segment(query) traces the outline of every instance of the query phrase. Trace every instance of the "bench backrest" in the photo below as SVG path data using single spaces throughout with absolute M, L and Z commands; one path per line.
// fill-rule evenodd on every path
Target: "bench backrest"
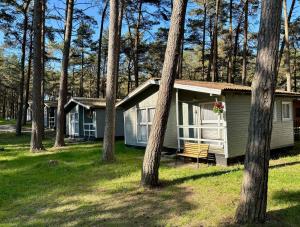
M 194 155 L 198 155 L 200 157 L 207 157 L 208 155 L 209 145 L 207 144 L 188 143 L 185 143 L 184 145 L 184 149 L 183 153 L 188 154 Z

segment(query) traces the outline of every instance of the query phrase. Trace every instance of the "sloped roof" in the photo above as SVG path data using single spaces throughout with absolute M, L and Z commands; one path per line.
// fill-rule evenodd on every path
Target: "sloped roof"
M 105 99 L 95 98 L 76 97 L 75 97 L 72 97 L 65 106 L 66 109 L 71 103 L 75 103 L 84 107 L 88 109 L 95 108 L 105 108 L 106 106 L 106 101 Z
M 44 105 L 47 107 L 55 107 L 56 109 L 57 105 L 57 101 L 44 101 Z
M 221 95 L 227 93 L 251 93 L 251 87 L 247 86 L 229 83 L 217 82 L 196 81 L 188 80 L 183 80 L 177 79 L 174 84 L 174 88 L 184 90 L 192 91 L 217 95 Z M 157 86 L 161 83 L 159 78 L 151 78 L 130 93 L 122 100 L 116 105 L 119 106 L 128 101 L 143 91 L 151 86 Z M 300 93 L 293 92 L 289 92 L 282 90 L 276 90 L 276 95 L 280 95 L 292 97 L 300 97 Z

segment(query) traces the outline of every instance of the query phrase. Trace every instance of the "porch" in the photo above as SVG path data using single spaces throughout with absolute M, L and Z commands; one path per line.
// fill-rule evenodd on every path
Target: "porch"
M 183 150 L 184 144 L 188 143 L 203 144 L 209 144 L 209 153 L 215 155 L 216 159 L 220 158 L 220 157 L 224 159 L 226 155 L 227 145 L 227 135 L 226 112 L 225 98 L 221 96 L 213 95 L 206 93 L 187 91 L 176 89 L 175 101 L 176 109 L 176 118 L 177 140 L 177 150 L 179 151 Z M 222 103 L 223 107 L 223 113 L 214 113 L 213 108 L 215 102 Z

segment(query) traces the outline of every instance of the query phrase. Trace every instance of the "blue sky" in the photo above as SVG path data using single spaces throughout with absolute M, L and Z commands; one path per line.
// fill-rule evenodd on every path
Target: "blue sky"
M 94 1 L 88 0 L 76 0 L 77 4 L 76 7 L 83 9 L 88 8 L 85 12 L 89 15 L 94 17 L 97 21 L 98 23 L 100 22 L 100 18 L 101 4 L 99 4 L 99 0 Z M 50 0 L 48 1 L 49 7 L 49 9 L 54 9 L 54 7 L 57 9 L 62 8 L 60 9 L 64 8 L 64 0 Z M 258 21 L 259 15 L 255 16 L 257 17 L 250 18 L 250 22 L 249 29 L 254 32 L 258 30 Z M 296 6 L 294 12 L 293 17 L 298 16 L 300 15 L 300 8 L 299 1 L 296 1 Z M 95 32 L 94 36 L 94 40 L 97 40 L 99 35 L 99 28 L 100 27 L 96 26 L 94 28 Z M 60 22 L 51 22 L 54 26 L 58 26 L 62 27 L 64 25 Z M 0 30 L 0 45 L 4 44 L 3 43 L 3 34 Z M 165 27 L 169 27 L 168 22 L 163 21 L 161 25 Z M 194 7 L 190 0 L 190 4 L 188 6 L 188 11 Z M 292 0 L 287 0 L 288 8 L 289 11 L 290 5 Z M 150 6 L 146 9 L 149 11 L 153 10 Z M 10 49 L 9 51 L 17 51 L 18 53 L 19 49 L 15 50 Z M 58 38 L 57 36 L 58 42 L 60 42 L 61 41 L 59 36 Z M 108 24 L 108 20 L 106 20 L 106 27 L 105 25 L 106 28 Z M 63 13 L 62 9 L 59 13 Z M 126 30 L 125 25 L 123 30 Z M 155 28 L 155 26 L 153 30 L 157 29 Z M 52 11 L 55 12 L 55 10 Z

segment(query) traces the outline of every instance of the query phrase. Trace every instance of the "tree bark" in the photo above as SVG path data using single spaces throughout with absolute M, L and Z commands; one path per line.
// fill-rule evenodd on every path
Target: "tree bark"
M 118 34 L 119 40 L 117 44 L 117 53 L 119 53 L 120 53 L 121 36 L 122 30 L 122 25 L 124 9 L 124 0 L 120 0 L 119 5 L 118 25 Z M 120 55 L 118 54 L 117 57 L 117 71 L 116 88 L 116 97 L 120 96 L 119 95 L 119 80 L 118 82 L 119 76 L 119 71 Z
M 251 224 L 265 221 L 266 216 L 269 162 L 273 112 L 274 99 L 274 95 L 276 83 L 278 56 L 278 49 L 280 33 L 280 23 L 282 7 L 282 0 L 266 0 L 262 1 L 261 12 L 260 29 L 258 35 L 258 44 L 255 75 L 252 84 L 252 91 L 250 117 L 248 132 L 248 139 L 246 151 L 244 177 L 242 187 L 240 201 L 237 209 L 235 218 L 238 223 L 246 223 Z
M 18 102 L 18 112 L 16 126 L 16 135 L 19 136 L 21 135 L 22 125 L 23 108 L 24 100 L 23 96 L 24 94 L 24 88 L 25 72 L 25 68 L 26 48 L 27 41 L 28 21 L 28 10 L 30 2 L 30 0 L 28 0 L 26 1 L 23 10 L 24 19 L 23 22 L 24 31 L 23 29 L 22 47 L 21 66 L 21 74 L 19 87 Z
M 221 0 L 216 0 L 215 17 L 214 22 L 213 39 L 213 44 L 212 42 L 213 47 L 212 66 L 211 75 L 211 79 L 213 82 L 218 81 L 218 22 L 220 11 L 220 6 Z
M 281 61 L 285 45 L 285 39 L 283 39 L 281 43 L 279 54 L 278 67 L 278 71 L 281 63 Z M 292 1 L 288 17 L 288 23 L 290 22 L 293 12 L 295 5 L 296 0 L 292 0 Z
M 67 11 L 66 15 L 67 15 L 65 23 L 64 45 L 63 48 L 63 56 L 61 70 L 60 84 L 59 93 L 57 113 L 56 134 L 55 148 L 56 147 L 60 147 L 65 145 L 64 140 L 65 117 L 65 112 L 64 107 L 67 102 L 68 79 L 68 69 L 69 61 L 70 45 L 72 32 L 73 12 L 74 4 L 74 0 L 67 0 Z
M 100 82 L 101 66 L 102 48 L 102 44 L 103 30 L 106 13 L 108 5 L 108 0 L 106 0 L 104 4 L 103 11 L 102 10 L 101 20 L 99 36 L 98 47 L 98 53 L 97 70 L 97 90 L 96 95 L 99 99 L 100 97 Z
M 119 37 L 118 26 L 119 4 L 119 0 L 110 0 L 110 12 L 109 35 L 108 51 L 107 74 L 106 97 L 106 108 L 105 127 L 103 147 L 102 160 L 107 162 L 111 162 L 115 160 L 114 150 L 115 146 L 115 122 L 116 110 L 115 108 L 116 96 L 117 62 L 119 53 L 118 52 L 118 47 Z
M 205 75 L 205 52 L 206 36 L 206 28 L 207 12 L 207 4 L 206 0 L 204 0 L 204 6 L 203 4 L 204 10 L 203 26 L 203 30 L 202 45 L 202 77 L 204 81 Z
M 31 74 L 31 70 L 32 56 L 32 52 L 33 46 L 32 48 L 33 38 L 33 33 L 31 30 L 30 39 L 29 53 L 28 64 L 28 68 L 26 82 L 25 97 L 25 101 L 23 115 L 23 120 L 22 124 L 25 125 L 26 125 L 27 119 L 27 112 L 29 105 L 28 103 L 29 99 L 30 82 Z
M 172 97 L 172 93 L 175 79 L 180 49 L 181 36 L 183 31 L 183 26 L 186 10 L 187 0 L 174 0 L 169 32 L 167 45 L 162 73 L 161 83 L 158 96 L 159 98 L 156 105 L 156 109 L 150 134 L 144 158 L 141 179 L 141 185 L 145 187 L 154 187 L 158 185 L 159 175 L 158 170 L 159 168 L 161 151 L 163 144 Z
M 291 74 L 290 57 L 290 52 L 289 35 L 289 24 L 287 12 L 287 4 L 286 0 L 283 0 L 284 18 L 285 35 L 284 36 L 286 48 L 285 65 L 285 70 L 286 74 L 287 84 L 286 88 L 288 92 L 291 92 Z
M 213 20 L 211 15 L 210 17 L 209 22 L 209 26 L 210 42 L 211 42 L 210 49 L 209 59 L 208 66 L 207 76 L 206 80 L 209 81 L 211 80 L 211 73 L 212 75 L 211 70 L 212 66 L 213 52 L 213 33 L 212 29 L 213 25 Z
M 135 33 L 134 50 L 134 71 L 135 83 L 135 87 L 137 88 L 139 84 L 139 64 L 138 66 L 139 60 L 139 51 L 140 35 L 139 33 L 141 20 L 142 12 L 142 5 L 143 1 L 142 0 L 138 0 L 138 15 L 137 22 L 135 28 Z
M 233 33 L 232 16 L 233 0 L 230 0 L 230 8 L 229 25 L 229 39 L 230 43 L 229 48 L 228 65 L 227 72 L 227 82 L 230 83 L 232 82 L 232 72 L 233 60 L 232 56 L 233 42 Z
M 247 55 L 248 37 L 248 12 L 249 4 L 248 0 L 245 1 L 244 10 L 244 34 L 243 51 L 243 63 L 242 80 L 242 84 L 244 85 L 246 84 L 247 76 Z
M 42 13 L 43 15 L 42 8 L 43 0 L 34 0 L 34 13 L 33 30 L 34 34 L 33 43 L 33 74 L 32 105 L 32 122 L 31 145 L 31 152 L 35 152 L 39 151 L 43 149 L 42 140 L 42 131 L 43 123 L 41 117 L 41 79 L 40 72 L 42 68 L 42 64 L 41 60 L 42 54 L 41 52 L 42 48 L 41 38 L 42 20 Z
M 44 115 L 44 109 L 45 87 L 45 37 L 46 30 L 45 25 L 45 13 L 46 7 L 45 2 L 47 0 L 45 0 L 43 1 L 42 2 L 42 24 L 41 37 L 42 49 L 41 60 L 42 64 L 41 75 L 41 110 L 40 112 L 41 116 L 40 116 L 42 123 L 43 121 L 42 128 L 42 138 L 46 137 L 45 136 L 45 132 Z

